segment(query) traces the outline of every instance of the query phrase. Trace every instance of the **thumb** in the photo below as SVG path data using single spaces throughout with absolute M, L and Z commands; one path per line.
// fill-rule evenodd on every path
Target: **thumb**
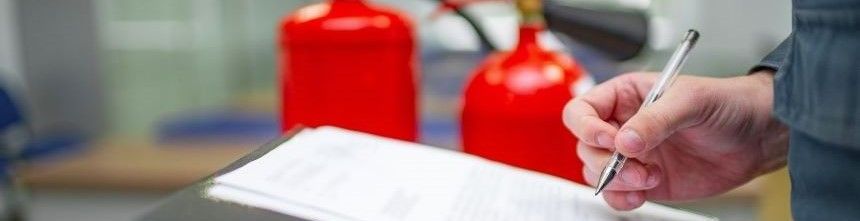
M 684 128 L 691 126 L 702 112 L 704 107 L 703 100 L 694 98 L 688 95 L 692 93 L 678 93 L 670 94 L 666 93 L 663 98 L 641 109 L 624 123 L 618 133 L 615 140 L 616 150 L 625 156 L 636 158 L 651 150 L 677 131 Z M 687 102 L 676 102 L 678 101 L 689 101 Z

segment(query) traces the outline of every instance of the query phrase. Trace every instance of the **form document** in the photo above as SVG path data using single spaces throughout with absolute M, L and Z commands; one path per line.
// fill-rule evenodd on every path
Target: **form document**
M 334 127 L 320 127 L 315 129 L 305 129 L 260 158 L 224 175 L 214 178 L 213 185 L 206 191 L 208 198 L 271 210 L 311 220 L 368 221 L 425 220 L 477 221 L 482 220 L 556 220 L 611 221 L 642 220 L 648 221 L 715 220 L 711 218 L 649 202 L 633 212 L 617 212 L 610 209 L 600 197 L 593 196 L 594 189 L 559 178 L 506 165 L 463 153 L 351 131 Z

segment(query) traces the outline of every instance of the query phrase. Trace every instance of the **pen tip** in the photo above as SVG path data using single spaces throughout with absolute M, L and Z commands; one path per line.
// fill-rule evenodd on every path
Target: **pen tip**
M 595 192 L 595 196 L 599 194 L 612 180 L 616 174 L 617 173 L 615 170 L 609 169 L 605 169 L 601 174 L 597 187 L 597 191 Z
M 605 187 L 605 185 L 601 183 L 601 184 L 598 185 L 596 191 L 594 195 L 596 196 L 602 192 L 602 191 Z

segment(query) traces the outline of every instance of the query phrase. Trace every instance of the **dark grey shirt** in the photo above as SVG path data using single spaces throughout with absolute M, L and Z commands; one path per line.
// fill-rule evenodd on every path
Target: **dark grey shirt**
M 775 96 L 774 111 L 777 117 L 795 129 L 827 142 L 860 148 L 860 84 L 860 19 L 860 0 L 793 0 L 793 30 L 791 35 L 774 51 L 763 60 L 758 68 L 771 68 L 778 71 L 775 77 Z
M 753 70 L 768 68 L 776 70 L 774 92 L 774 115 L 791 128 L 788 164 L 792 186 L 792 214 L 795 221 L 818 220 L 860 220 L 860 146 L 860 78 L 860 0 L 793 0 L 793 29 L 791 35 Z

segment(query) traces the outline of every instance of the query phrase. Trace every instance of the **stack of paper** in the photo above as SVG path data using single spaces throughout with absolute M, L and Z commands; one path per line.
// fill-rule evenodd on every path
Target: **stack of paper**
M 238 169 L 214 179 L 214 184 L 207 192 L 211 198 L 262 208 L 312 220 L 376 221 L 395 220 L 635 220 L 710 220 L 714 219 L 648 202 L 635 212 L 614 212 L 598 197 L 593 196 L 594 189 L 558 178 L 509 166 L 466 154 L 330 127 L 321 127 L 316 129 L 305 129 L 264 156 Z

